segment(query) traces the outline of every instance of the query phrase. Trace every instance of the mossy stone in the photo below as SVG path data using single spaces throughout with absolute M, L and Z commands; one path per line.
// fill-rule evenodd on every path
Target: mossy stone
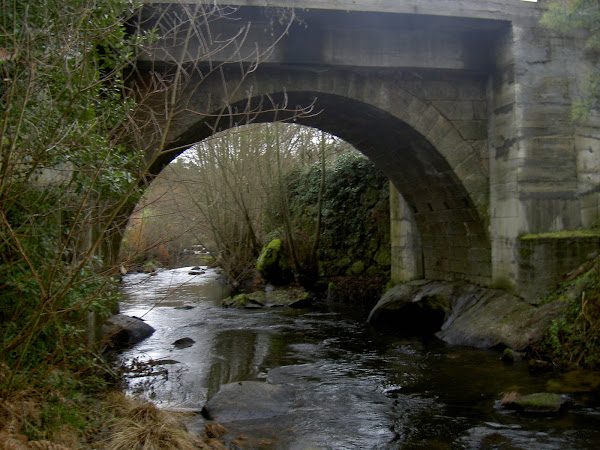
M 285 263 L 283 255 L 282 241 L 279 239 L 273 239 L 269 244 L 264 247 L 257 261 L 256 267 L 261 276 L 267 281 L 276 284 L 284 284 L 291 280 L 291 272 Z
M 382 248 L 378 251 L 377 252 L 374 257 L 374 260 L 378 265 L 383 266 L 387 266 L 391 265 L 391 254 L 390 249 L 391 248 L 387 247 L 386 248 Z
M 519 397 L 514 401 L 515 406 L 525 412 L 534 413 L 558 413 L 567 402 L 565 398 L 559 394 L 542 392 L 543 393 L 536 393 Z
M 246 294 L 238 294 L 238 295 L 224 299 L 221 304 L 226 307 L 235 307 L 242 308 L 246 306 L 249 300 L 248 295 Z
M 363 261 L 359 260 L 352 264 L 351 269 L 350 267 L 351 274 L 355 275 L 359 275 L 365 271 L 365 265 Z
M 352 262 L 351 258 L 347 256 L 342 256 L 344 257 L 339 258 L 336 265 L 341 268 L 344 268 L 350 266 Z

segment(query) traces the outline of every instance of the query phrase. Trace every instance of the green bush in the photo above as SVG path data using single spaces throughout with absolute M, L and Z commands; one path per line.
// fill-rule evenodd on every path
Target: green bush
M 560 288 L 551 298 L 555 300 L 569 302 L 564 314 L 552 321 L 540 343 L 535 346 L 534 350 L 537 355 L 552 361 L 555 366 L 567 368 L 577 368 L 600 369 L 600 289 L 599 262 L 593 268 L 576 280 Z M 577 295 L 565 295 L 571 290 L 575 291 Z
M 389 191 L 387 178 L 365 157 L 354 154 L 347 154 L 339 157 L 334 163 L 330 163 L 326 170 L 325 190 L 322 209 L 323 222 L 320 248 L 318 259 L 326 275 L 343 275 L 352 265 L 362 261 L 364 270 L 383 261 L 382 272 L 389 272 L 389 261 L 381 252 L 389 251 Z M 285 182 L 288 190 L 289 202 L 293 223 L 300 241 L 298 245 L 305 253 L 311 248 L 308 244 L 316 227 L 319 184 L 321 173 L 321 165 L 317 163 L 310 166 L 295 169 L 286 175 Z

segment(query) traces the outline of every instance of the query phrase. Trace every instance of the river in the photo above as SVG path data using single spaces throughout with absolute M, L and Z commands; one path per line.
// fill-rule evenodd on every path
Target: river
M 153 360 L 152 374 L 131 374 L 127 391 L 145 396 L 161 406 L 198 410 L 226 383 L 247 380 L 269 382 L 286 387 L 294 393 L 292 406 L 287 414 L 266 420 L 226 425 L 230 431 L 224 436 L 231 448 L 326 449 L 456 449 L 549 449 L 600 448 L 600 406 L 598 394 L 571 394 L 576 405 L 558 417 L 528 416 L 505 410 L 498 405 L 503 393 L 515 391 L 525 394 L 549 390 L 556 384 L 556 374 L 530 375 L 526 363 L 504 364 L 496 352 L 448 346 L 435 338 L 408 338 L 375 331 L 365 321 L 367 312 L 332 306 L 314 310 L 282 308 L 248 310 L 222 308 L 219 301 L 228 293 L 213 269 L 201 275 L 189 275 L 189 268 L 160 271 L 156 276 L 131 274 L 124 277 L 121 311 L 125 314 L 141 317 L 157 330 L 153 335 L 118 356 L 125 363 Z M 202 430 L 206 419 L 198 416 L 191 421 L 191 428 Z M 174 345 L 181 338 L 191 338 L 194 344 Z

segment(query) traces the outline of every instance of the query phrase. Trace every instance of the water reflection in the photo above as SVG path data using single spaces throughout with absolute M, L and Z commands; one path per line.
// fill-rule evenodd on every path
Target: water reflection
M 125 277 L 124 288 L 127 299 L 121 307 L 124 313 L 142 317 L 157 329 L 156 334 L 120 356 L 126 361 L 134 358 L 178 361 L 165 366 L 169 375 L 131 379 L 130 390 L 140 392 L 160 404 L 198 409 L 225 383 L 246 380 L 259 380 L 281 385 L 292 393 L 292 406 L 288 414 L 264 421 L 229 424 L 229 428 L 247 436 L 247 448 L 277 448 L 478 448 L 596 448 L 600 443 L 600 414 L 595 406 L 581 406 L 560 417 L 526 417 L 498 409 L 498 400 L 503 392 L 514 391 L 529 393 L 546 390 L 550 375 L 531 377 L 525 364 L 504 365 L 493 352 L 450 347 L 437 340 L 406 339 L 379 333 L 343 310 L 303 311 L 284 309 L 239 310 L 220 308 L 220 300 L 226 293 L 213 271 L 192 278 L 186 269 L 162 272 L 154 277 L 134 275 Z M 192 338 L 196 344 L 184 349 L 176 348 L 172 342 L 185 337 Z

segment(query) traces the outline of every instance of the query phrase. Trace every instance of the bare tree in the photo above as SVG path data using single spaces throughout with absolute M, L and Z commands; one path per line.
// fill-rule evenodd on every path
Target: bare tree
M 220 76 L 224 93 L 218 109 L 195 112 L 221 120 L 251 120 L 259 111 L 253 102 L 243 111 L 232 111 L 228 102 L 233 89 L 224 67 L 237 67 L 240 84 L 258 65 L 271 48 L 256 49 L 251 64 L 240 64 L 238 58 L 250 24 L 242 24 L 228 36 L 213 37 L 211 30 L 216 21 L 232 19 L 237 10 L 204 3 L 172 5 L 162 10 L 152 10 L 119 0 L 98 3 L 91 0 L 57 2 L 10 0 L 1 3 L 0 38 L 0 282 L 3 292 L 0 302 L 2 354 L 0 362 L 11 369 L 5 386 L 10 390 L 27 381 L 40 379 L 59 366 L 84 370 L 90 348 L 85 329 L 89 312 L 108 314 L 111 306 L 104 293 L 117 269 L 105 262 L 114 260 L 121 234 L 151 167 L 175 150 L 169 139 L 179 116 L 189 109 L 183 94 L 210 77 Z M 161 47 L 169 58 L 169 65 L 153 67 L 144 77 L 134 69 L 141 55 L 151 53 Z M 124 19 L 135 25 L 135 20 L 154 20 L 157 26 L 145 33 L 125 33 L 121 25 Z M 282 31 L 294 20 L 294 12 L 286 9 Z M 22 370 L 31 370 L 29 379 L 16 376 Z M 286 106 L 270 104 L 273 109 Z

